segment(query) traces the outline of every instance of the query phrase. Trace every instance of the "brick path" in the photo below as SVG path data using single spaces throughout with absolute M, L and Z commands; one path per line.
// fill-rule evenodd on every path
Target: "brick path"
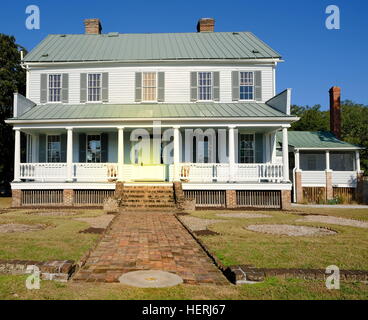
M 184 282 L 194 284 L 202 283 L 227 284 L 227 281 L 203 250 L 176 218 L 171 213 L 120 213 L 114 220 L 110 229 L 89 257 L 84 267 L 75 275 L 74 280 L 83 281 L 117 282 L 119 277 L 124 273 L 131 271 L 153 269 L 166 271 L 174 273 L 182 277 Z

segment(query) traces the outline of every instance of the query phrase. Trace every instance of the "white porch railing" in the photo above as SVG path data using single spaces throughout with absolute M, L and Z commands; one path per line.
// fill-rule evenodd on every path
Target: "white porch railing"
M 212 164 L 204 163 L 181 163 L 177 165 L 176 173 L 181 180 L 192 182 L 252 182 L 256 183 L 267 182 L 281 182 L 283 179 L 283 164 L 235 164 L 232 166 L 226 163 L 216 163 Z M 101 182 L 114 181 L 119 178 L 119 167 L 117 163 L 73 163 L 71 168 L 72 172 L 71 176 L 73 181 L 82 182 Z M 66 181 L 68 174 L 68 168 L 66 163 L 29 163 L 20 165 L 20 179 L 39 181 Z M 167 173 L 166 165 L 149 165 L 145 166 L 135 165 L 123 165 L 121 178 L 126 181 L 133 180 L 165 180 Z M 174 180 L 174 166 L 170 165 L 168 177 L 170 181 Z
M 281 182 L 283 179 L 283 164 L 235 164 L 232 166 L 222 163 L 223 164 L 214 163 L 216 164 L 200 163 L 181 163 L 178 170 L 181 180 L 187 180 L 190 182 L 255 182 Z
M 67 163 L 24 163 L 20 165 L 20 178 L 25 179 L 43 181 L 65 181 L 67 174 Z
M 104 182 L 117 179 L 118 172 L 117 169 L 117 164 L 113 163 L 73 163 L 72 168 L 72 178 L 77 181 L 86 182 Z M 67 163 L 24 163 L 20 165 L 20 178 L 22 179 L 38 181 L 65 181 L 67 177 Z

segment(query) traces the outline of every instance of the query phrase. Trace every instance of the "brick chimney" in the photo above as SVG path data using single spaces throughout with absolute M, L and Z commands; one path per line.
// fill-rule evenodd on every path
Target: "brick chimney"
M 340 87 L 333 86 L 329 91 L 330 97 L 330 130 L 339 140 L 341 137 L 341 91 Z
M 84 20 L 85 30 L 85 34 L 101 34 L 102 28 L 100 20 L 100 19 L 95 18 L 97 19 L 86 19 Z
M 197 32 L 214 32 L 215 20 L 212 18 L 202 18 L 198 21 L 197 28 Z

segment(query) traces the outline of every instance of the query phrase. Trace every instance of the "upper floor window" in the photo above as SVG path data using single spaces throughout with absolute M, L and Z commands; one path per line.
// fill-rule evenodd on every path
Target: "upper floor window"
M 208 100 L 212 100 L 212 72 L 199 72 L 198 75 L 198 100 L 202 100 L 204 101 Z
M 47 138 L 47 162 L 51 163 L 52 162 L 60 162 L 61 160 L 61 142 L 60 135 L 48 135 Z
M 240 149 L 239 147 L 240 155 L 240 163 L 254 163 L 255 161 L 255 135 L 253 134 L 240 134 Z
M 48 101 L 51 102 L 60 102 L 61 100 L 61 85 L 62 87 L 61 80 L 61 74 L 50 74 L 48 78 Z
M 91 102 L 97 102 L 101 101 L 101 74 L 99 73 L 95 73 L 97 74 L 88 74 L 88 81 L 87 79 L 88 87 L 88 92 L 87 90 L 88 97 L 88 101 Z
M 143 101 L 157 101 L 157 73 L 155 72 L 147 72 L 143 73 L 142 85 L 143 91 Z
M 240 72 L 239 82 L 240 94 L 240 100 L 254 100 L 254 72 Z
M 100 163 L 101 161 L 101 135 L 87 135 L 87 148 L 86 159 L 88 163 Z

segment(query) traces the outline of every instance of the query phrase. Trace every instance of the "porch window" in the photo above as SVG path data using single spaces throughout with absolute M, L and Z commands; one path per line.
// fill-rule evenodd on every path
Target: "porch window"
M 212 72 L 199 72 L 198 75 L 198 100 L 206 101 L 211 100 L 212 100 Z
M 100 163 L 101 161 L 101 136 L 99 135 L 87 135 L 86 140 L 87 138 L 87 146 L 86 159 L 88 163 Z
M 254 100 L 254 72 L 240 72 L 239 82 L 240 94 L 240 100 Z
M 355 165 L 356 164 L 355 159 L 355 153 L 351 152 L 331 152 L 330 155 L 330 166 L 333 171 L 354 171 L 356 170 Z
M 60 102 L 61 100 L 61 74 L 51 74 L 49 75 L 48 84 L 48 101 L 51 102 Z
M 91 102 L 97 102 L 101 101 L 101 74 L 97 73 L 98 74 L 88 74 L 88 101 Z
M 56 162 L 61 162 L 61 142 L 60 135 L 48 135 L 47 138 L 47 162 L 51 163 Z
M 240 155 L 240 163 L 254 163 L 255 161 L 255 135 L 253 134 L 240 134 L 240 149 L 239 147 Z
M 324 152 L 302 152 L 304 153 L 300 153 L 300 168 L 304 171 L 322 171 L 326 170 L 326 157 Z
M 143 82 L 142 86 L 143 90 L 143 101 L 157 101 L 157 73 L 155 72 L 146 72 L 144 73 L 143 74 Z

